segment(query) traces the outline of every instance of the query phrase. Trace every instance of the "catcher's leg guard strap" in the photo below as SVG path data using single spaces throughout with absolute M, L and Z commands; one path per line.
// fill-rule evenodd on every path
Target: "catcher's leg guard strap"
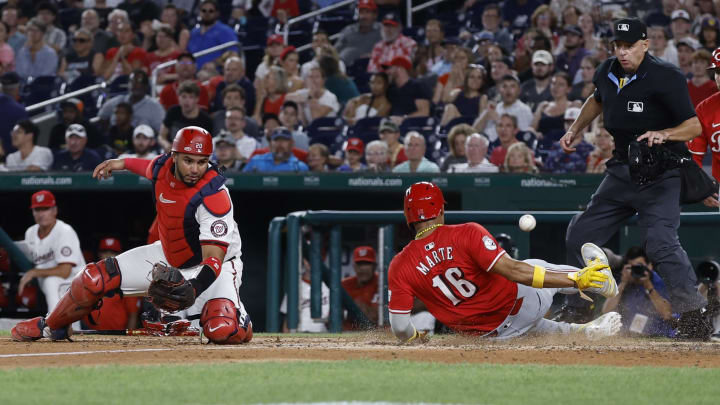
M 60 300 L 55 308 L 46 319 L 47 325 L 52 329 L 61 329 L 80 319 L 92 311 L 105 294 L 120 287 L 122 277 L 117 262 L 115 258 L 109 258 L 99 262 L 88 264 L 82 272 L 74 278 L 68 291 Z
M 252 325 L 247 314 L 243 318 L 231 300 L 224 298 L 216 298 L 207 301 L 203 308 L 200 322 L 203 327 L 203 333 L 212 342 L 218 344 L 239 344 L 249 342 L 252 338 Z

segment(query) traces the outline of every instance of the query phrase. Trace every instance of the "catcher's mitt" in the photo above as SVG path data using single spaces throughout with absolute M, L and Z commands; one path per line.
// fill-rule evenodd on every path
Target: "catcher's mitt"
M 163 263 L 157 263 L 153 266 L 152 273 L 152 281 L 148 289 L 148 294 L 149 300 L 156 307 L 171 312 L 182 310 L 191 306 L 194 302 L 196 297 L 194 288 L 190 282 L 186 280 L 178 269 Z

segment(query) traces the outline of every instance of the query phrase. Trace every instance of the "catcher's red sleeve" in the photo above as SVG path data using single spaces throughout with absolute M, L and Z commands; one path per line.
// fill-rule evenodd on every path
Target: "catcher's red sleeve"
M 135 158 L 125 158 L 125 168 L 130 171 L 140 176 L 150 179 L 152 174 L 148 175 L 150 165 L 152 161 L 151 160 Z

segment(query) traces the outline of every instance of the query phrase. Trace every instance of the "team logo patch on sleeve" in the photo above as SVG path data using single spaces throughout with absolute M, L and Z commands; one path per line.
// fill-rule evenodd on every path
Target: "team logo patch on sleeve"
M 67 257 L 71 255 L 72 254 L 72 250 L 70 247 L 66 246 L 61 249 L 61 253 L 62 255 Z
M 221 237 L 226 235 L 228 230 L 228 227 L 225 221 L 221 220 L 216 220 L 218 221 L 213 222 L 211 226 L 211 232 L 213 236 L 217 237 Z
M 492 251 L 497 249 L 497 246 L 493 239 L 488 236 L 483 236 L 483 242 L 487 250 L 491 250 Z

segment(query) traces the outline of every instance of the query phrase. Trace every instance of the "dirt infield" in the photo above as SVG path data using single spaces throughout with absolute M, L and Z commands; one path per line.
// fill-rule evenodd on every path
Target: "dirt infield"
M 402 359 L 413 361 L 524 364 L 529 363 L 559 365 L 571 364 L 627 366 L 655 366 L 720 368 L 720 344 L 708 343 L 642 340 L 622 338 L 593 342 L 576 337 L 530 338 L 517 339 L 509 342 L 491 342 L 462 337 L 445 336 L 435 337 L 427 344 L 420 346 L 398 346 L 390 336 L 382 334 L 354 334 L 332 337 L 267 335 L 256 336 L 250 344 L 242 346 L 222 346 L 201 344 L 199 337 L 154 337 L 74 336 L 74 342 L 58 342 L 42 341 L 30 343 L 12 342 L 8 336 L 0 337 L 0 368 L 93 365 L 122 364 L 142 365 L 149 364 L 238 362 L 249 361 L 287 361 L 367 359 L 387 360 Z

